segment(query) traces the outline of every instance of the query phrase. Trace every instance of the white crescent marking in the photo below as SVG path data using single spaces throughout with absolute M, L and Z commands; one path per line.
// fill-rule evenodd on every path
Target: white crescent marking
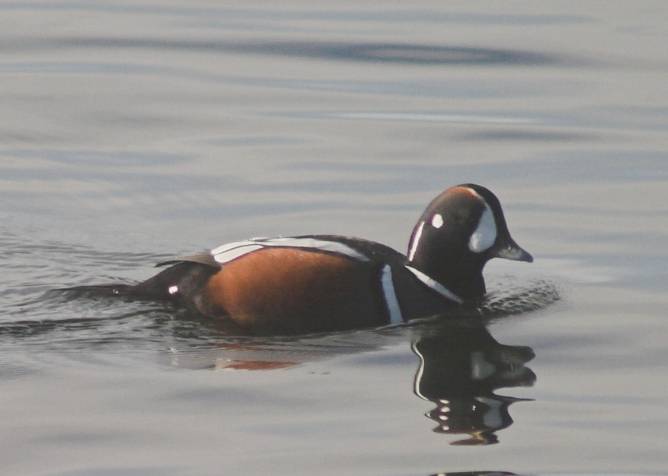
M 495 243 L 497 236 L 497 228 L 492 211 L 489 206 L 485 202 L 485 209 L 481 216 L 477 227 L 470 237 L 468 245 L 469 249 L 473 252 L 480 253 L 490 248 Z
M 471 251 L 476 253 L 480 253 L 490 248 L 495 243 L 497 236 L 497 227 L 495 221 L 494 215 L 486 200 L 478 192 L 471 188 L 466 188 L 470 191 L 482 202 L 485 208 L 480 218 L 476 229 L 470 237 L 468 246 Z
M 385 265 L 382 270 L 381 280 L 385 302 L 387 307 L 390 319 L 390 324 L 398 324 L 403 322 L 403 318 L 397 297 L 394 287 L 392 275 L 392 270 L 390 265 Z
M 424 221 L 419 224 L 419 225 L 417 230 L 410 244 L 410 248 L 408 256 L 409 261 L 412 261 L 415 255 L 421 236 L 424 225 Z

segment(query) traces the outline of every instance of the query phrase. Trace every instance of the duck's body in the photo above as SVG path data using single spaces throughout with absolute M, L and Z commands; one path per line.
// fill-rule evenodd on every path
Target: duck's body
M 477 185 L 466 184 L 448 189 L 431 202 L 414 228 L 406 255 L 376 242 L 333 235 L 310 235 L 286 238 L 261 238 L 219 246 L 211 251 L 162 263 L 170 266 L 156 276 L 126 290 L 134 296 L 177 301 L 206 316 L 225 319 L 248 331 L 266 333 L 305 333 L 402 323 L 407 320 L 445 312 L 465 302 L 481 298 L 485 292 L 482 270 L 486 261 L 496 256 L 531 262 L 531 257 L 510 238 L 499 202 L 490 191 Z
M 406 256 L 386 246 L 366 240 L 330 235 L 312 235 L 286 238 L 258 239 L 224 245 L 208 252 L 160 264 L 171 266 L 161 273 L 133 288 L 135 294 L 155 298 L 176 300 L 192 307 L 203 315 L 230 319 L 241 327 L 260 332 L 302 333 L 401 323 L 409 318 L 435 314 L 463 301 L 445 288 L 435 287 L 429 278 L 408 264 Z

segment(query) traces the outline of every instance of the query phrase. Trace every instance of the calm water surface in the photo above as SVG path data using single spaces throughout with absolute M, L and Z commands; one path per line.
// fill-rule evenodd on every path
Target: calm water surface
M 113 1 L 0 2 L 0 459 L 4 473 L 25 475 L 406 474 L 500 471 L 515 473 L 665 473 L 668 465 L 668 323 L 666 316 L 668 220 L 668 64 L 665 2 L 509 2 L 315 3 Z M 411 227 L 428 201 L 445 187 L 462 182 L 481 182 L 501 196 L 513 236 L 538 259 L 531 265 L 503 262 L 489 264 L 490 309 L 503 310 L 488 321 L 425 322 L 407 327 L 288 338 L 231 337 L 216 326 L 160 304 L 76 299 L 58 288 L 91 283 L 128 282 L 148 277 L 159 260 L 251 236 L 331 232 L 371 238 L 404 250 Z

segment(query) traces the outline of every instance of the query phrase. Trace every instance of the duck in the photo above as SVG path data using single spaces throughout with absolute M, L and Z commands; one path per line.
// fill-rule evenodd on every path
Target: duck
M 405 254 L 378 242 L 340 235 L 305 235 L 269 238 L 263 237 L 227 243 L 206 251 L 161 262 L 155 266 L 165 268 L 152 277 L 137 284 L 114 287 L 113 294 L 143 299 L 170 301 L 208 318 L 219 319 L 249 334 L 304 334 L 400 324 L 417 318 L 435 315 L 455 315 L 460 307 L 482 300 L 486 292 L 483 268 L 490 259 L 499 258 L 532 263 L 532 255 L 519 246 L 510 235 L 500 202 L 490 190 L 478 184 L 466 183 L 447 188 L 429 203 L 413 228 Z

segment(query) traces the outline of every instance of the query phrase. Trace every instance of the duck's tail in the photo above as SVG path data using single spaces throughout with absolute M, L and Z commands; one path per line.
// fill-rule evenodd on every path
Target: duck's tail
M 63 289 L 64 292 L 73 293 L 77 296 L 95 298 L 115 297 L 140 300 L 164 300 L 173 301 L 180 298 L 189 297 L 201 288 L 216 270 L 200 264 L 189 262 L 177 262 L 149 279 L 136 284 L 115 283 L 109 284 L 77 286 Z
M 138 298 L 142 297 L 136 291 L 137 285 L 117 283 L 117 284 L 88 285 L 76 286 L 60 289 L 58 290 L 77 297 L 94 298 L 115 297 Z

